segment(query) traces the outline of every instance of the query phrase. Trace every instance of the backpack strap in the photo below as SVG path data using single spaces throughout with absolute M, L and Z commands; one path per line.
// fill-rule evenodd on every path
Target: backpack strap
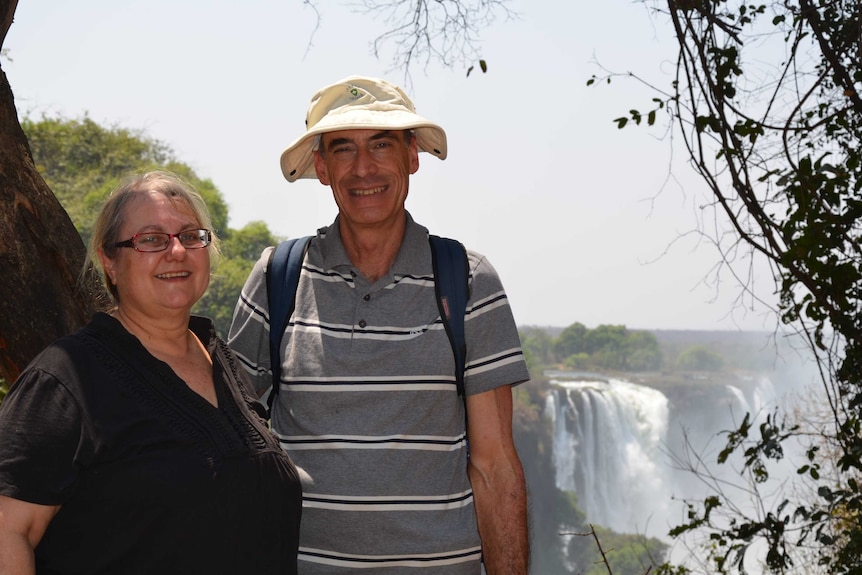
M 458 241 L 429 234 L 429 241 L 431 245 L 433 274 L 435 279 L 435 290 L 440 315 L 454 353 L 456 366 L 456 378 L 458 393 L 466 400 L 464 381 L 466 362 L 465 318 L 467 302 L 469 295 L 469 264 L 464 246 Z
M 457 391 L 465 399 L 464 375 L 466 363 L 466 343 L 464 322 L 469 291 L 468 281 L 469 273 L 469 264 L 464 246 L 455 240 L 429 235 L 432 257 L 432 264 L 438 308 L 455 357 Z M 273 381 L 267 404 L 270 411 L 280 386 L 280 348 L 283 335 L 295 307 L 295 299 L 302 263 L 308 248 L 310 236 L 283 241 L 273 250 L 267 263 L 266 280 L 270 322 L 270 363 Z
M 271 252 L 266 271 L 266 281 L 270 323 L 269 341 L 270 347 L 270 363 L 273 382 L 267 401 L 267 408 L 270 413 L 275 397 L 279 390 L 281 373 L 280 346 L 283 335 L 295 307 L 295 298 L 302 266 L 311 236 L 286 240 L 281 243 Z

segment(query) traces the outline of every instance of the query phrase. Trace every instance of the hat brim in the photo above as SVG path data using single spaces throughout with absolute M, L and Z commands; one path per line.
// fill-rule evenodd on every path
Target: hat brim
M 363 109 L 365 110 L 348 110 L 342 113 L 330 113 L 319 121 L 315 126 L 294 142 L 282 153 L 280 162 L 283 175 L 290 183 L 302 178 L 317 178 L 313 158 L 314 137 L 323 133 L 344 130 L 414 130 L 419 151 L 429 152 L 444 161 L 447 155 L 447 143 L 445 131 L 438 125 L 414 113 L 389 110 L 381 111 Z

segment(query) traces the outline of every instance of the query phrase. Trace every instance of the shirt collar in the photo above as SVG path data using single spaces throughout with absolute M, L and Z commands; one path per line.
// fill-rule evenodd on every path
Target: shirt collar
M 428 248 L 428 229 L 415 222 L 409 212 L 405 212 L 406 216 L 406 224 L 404 237 L 398 253 L 390 271 L 393 275 L 421 275 L 429 272 L 431 267 L 430 252 Z M 320 245 L 325 270 L 334 270 L 343 267 L 354 268 L 345 251 L 340 233 L 339 222 L 340 215 L 335 220 L 331 225 L 318 229 L 317 236 Z

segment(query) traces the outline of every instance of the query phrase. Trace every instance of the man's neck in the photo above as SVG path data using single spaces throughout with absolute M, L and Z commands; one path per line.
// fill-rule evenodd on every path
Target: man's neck
M 368 281 L 373 282 L 387 274 L 393 265 L 401 246 L 406 231 L 406 215 L 389 226 L 374 226 L 364 227 L 350 226 L 342 220 L 339 229 L 346 254 L 352 263 Z

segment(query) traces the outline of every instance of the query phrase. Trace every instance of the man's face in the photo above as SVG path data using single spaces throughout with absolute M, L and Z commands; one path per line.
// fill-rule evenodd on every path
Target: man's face
M 409 144 L 405 142 L 405 133 L 399 130 L 391 131 L 369 130 L 344 130 L 322 134 L 319 150 L 314 153 L 315 170 L 321 183 L 331 187 L 342 218 L 347 225 L 365 227 L 384 227 L 389 223 L 403 217 L 404 205 L 408 192 L 409 176 L 419 170 L 418 152 L 415 138 L 411 138 Z

